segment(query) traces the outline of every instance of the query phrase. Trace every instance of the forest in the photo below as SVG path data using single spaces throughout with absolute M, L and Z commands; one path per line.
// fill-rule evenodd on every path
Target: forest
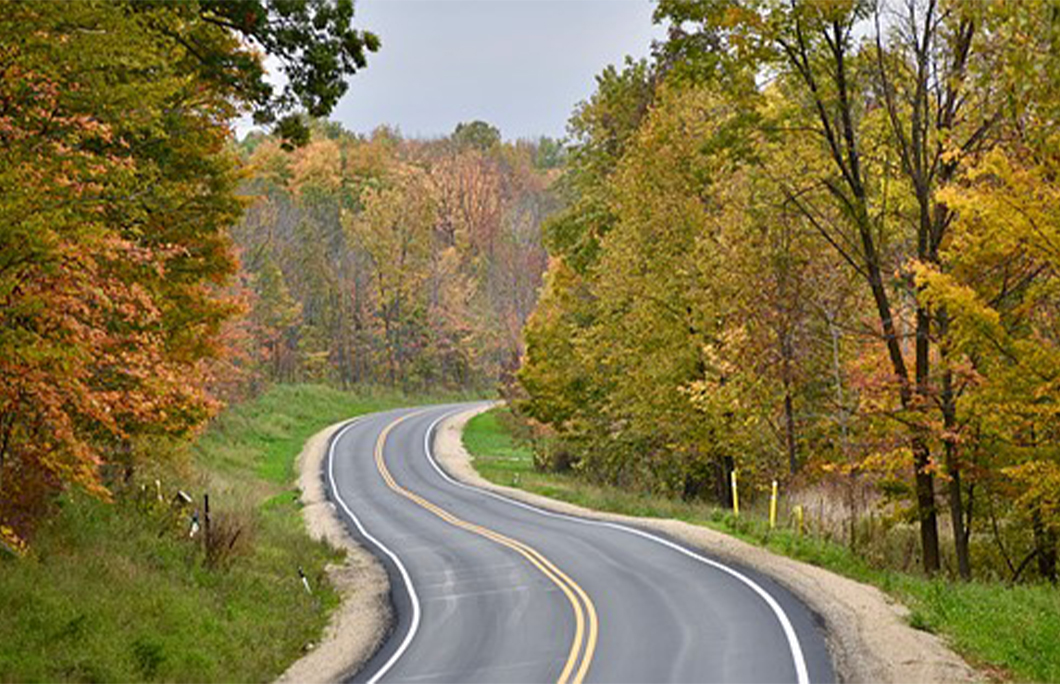
M 141 472 L 187 458 L 187 446 L 226 406 L 254 397 L 273 383 L 318 382 L 341 386 L 386 386 L 410 392 L 485 389 L 515 371 L 522 353 L 520 329 L 532 310 L 546 262 L 538 225 L 557 203 L 550 188 L 563 160 L 562 146 L 552 139 L 506 143 L 497 129 L 479 120 L 459 125 L 451 136 L 433 140 L 404 139 L 398 131 L 382 128 L 369 136 L 355 136 L 325 118 L 380 41 L 374 34 L 352 28 L 353 2 L 198 2 L 181 3 L 5 2 L 0 5 L 0 360 L 0 548 L 25 553 L 37 527 L 55 513 L 63 492 L 84 491 L 107 502 L 136 492 Z M 235 140 L 232 126 L 243 115 L 272 131 Z M 267 79 L 264 54 L 276 59 L 287 83 L 280 89 Z
M 915 558 L 926 574 L 1056 580 L 1060 516 L 1060 433 L 1057 429 L 1060 106 L 1060 20 L 1051 2 L 774 2 L 762 0 L 662 0 L 655 19 L 670 28 L 649 58 L 606 68 L 570 119 L 567 139 L 506 140 L 489 122 L 469 121 L 436 139 L 409 138 L 390 128 L 355 134 L 326 118 L 380 40 L 351 26 L 352 2 L 200 1 L 183 3 L 4 3 L 0 31 L 0 534 L 6 549 L 23 550 L 61 492 L 77 487 L 107 501 L 144 466 L 167 459 L 229 405 L 278 383 L 317 382 L 343 387 L 501 391 L 535 447 L 538 467 L 633 491 L 728 506 L 735 471 L 754 502 L 778 479 L 787 497 L 825 495 L 839 507 L 836 532 L 856 547 L 860 536 L 916 529 Z M 231 127 L 241 114 L 268 128 L 236 140 Z M 266 79 L 263 55 L 275 57 L 288 81 L 280 88 Z
M 1060 20 L 1050 2 L 780 2 L 662 0 L 655 16 L 671 28 L 651 58 L 608 69 L 571 119 L 567 169 L 560 185 L 566 207 L 544 226 L 550 262 L 541 299 L 525 330 L 527 350 L 514 403 L 534 442 L 538 466 L 630 490 L 731 505 L 730 479 L 737 470 L 749 497 L 764 500 L 774 479 L 789 498 L 825 496 L 837 513 L 829 532 L 855 549 L 865 535 L 898 539 L 902 530 L 916 530 L 915 543 L 897 566 L 962 578 L 1057 579 L 1060 485 L 1057 384 L 1060 379 L 1059 218 Z
M 460 124 L 450 137 L 431 140 L 403 139 L 399 133 L 382 127 L 369 136 L 350 135 L 336 124 L 315 123 L 309 144 L 287 153 L 278 139 L 252 133 L 240 145 L 250 176 L 243 190 L 255 199 L 232 235 L 243 268 L 238 279 L 248 311 L 240 329 L 256 379 L 267 382 L 320 381 L 344 387 L 376 383 L 410 390 L 490 388 L 516 371 L 522 354 L 521 330 L 535 303 L 547 257 L 540 236 L 540 223 L 558 204 L 550 188 L 562 159 L 559 143 L 551 140 L 503 142 L 499 131 L 483 121 Z

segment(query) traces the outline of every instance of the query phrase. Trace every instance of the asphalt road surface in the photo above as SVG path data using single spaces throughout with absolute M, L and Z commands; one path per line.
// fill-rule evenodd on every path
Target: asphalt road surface
M 831 682 L 835 677 L 822 634 L 812 613 L 788 592 L 760 574 L 714 560 L 663 537 L 635 528 L 551 513 L 452 481 L 434 462 L 429 445 L 438 420 L 472 405 L 452 405 L 372 414 L 351 422 L 334 437 L 325 466 L 330 495 L 355 535 L 383 561 L 390 576 L 397 623 L 381 649 L 353 679 L 371 682 L 752 682 Z

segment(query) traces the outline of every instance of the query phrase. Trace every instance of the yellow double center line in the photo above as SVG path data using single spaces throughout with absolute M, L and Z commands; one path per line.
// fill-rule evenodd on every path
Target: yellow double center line
M 386 426 L 380 434 L 375 445 L 375 459 L 378 470 L 389 488 L 452 525 L 469 531 L 516 551 L 542 572 L 545 576 L 562 590 L 574 610 L 576 623 L 575 634 L 566 663 L 556 684 L 582 684 L 590 665 L 596 646 L 598 634 L 598 622 L 594 604 L 583 589 L 542 554 L 528 545 L 489 529 L 463 520 L 397 484 L 386 465 L 384 457 L 385 442 L 392 429 L 405 420 L 422 412 L 404 415 Z

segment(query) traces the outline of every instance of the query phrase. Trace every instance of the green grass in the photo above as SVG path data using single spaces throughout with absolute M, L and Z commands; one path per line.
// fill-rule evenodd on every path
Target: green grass
M 215 475 L 244 481 L 254 479 L 281 485 L 291 482 L 294 477 L 294 458 L 307 438 L 324 427 L 348 417 L 403 406 L 478 398 L 472 395 L 450 394 L 407 396 L 399 392 L 377 389 L 363 389 L 356 392 L 347 392 L 317 385 L 278 385 L 254 401 L 231 409 L 217 419 L 212 428 L 197 444 L 197 461 Z M 247 469 L 247 455 L 252 452 L 254 469 Z
M 276 386 L 257 399 L 226 411 L 192 447 L 193 468 L 160 470 L 167 495 L 180 488 L 196 496 L 209 491 L 212 509 L 220 516 L 226 513 L 245 528 L 239 553 L 223 569 L 204 568 L 201 546 L 188 541 L 182 532 L 187 519 L 171 520 L 153 497 L 120 496 L 112 505 L 74 494 L 62 499 L 60 511 L 40 529 L 28 558 L 0 560 L 0 681 L 270 681 L 301 655 L 306 644 L 317 641 L 338 598 L 326 582 L 325 565 L 342 557 L 305 535 L 293 482 L 294 462 L 306 438 L 327 425 L 357 414 L 430 401 L 432 397 L 408 397 L 392 392 L 347 393 L 319 386 Z M 315 590 L 312 596 L 305 593 L 296 571 L 301 565 Z M 143 477 L 153 486 L 154 473 Z
M 463 439 L 477 471 L 488 480 L 594 509 L 635 516 L 673 518 L 715 529 L 857 580 L 876 585 L 910 607 L 910 625 L 943 636 L 959 653 L 994 677 L 1031 682 L 1060 682 L 1060 589 L 1047 585 L 1014 586 L 987 582 L 959 583 L 874 568 L 845 546 L 787 529 L 769 530 L 765 520 L 750 514 L 736 518 L 730 513 L 705 504 L 677 501 L 587 483 L 573 474 L 536 472 L 530 447 L 516 441 L 505 427 L 507 409 L 498 408 L 477 416 L 468 422 Z
M 1017 680 L 1033 682 L 1060 682 L 1060 590 L 1046 585 L 1008 586 L 1000 583 L 931 581 L 918 577 L 891 574 L 884 587 L 911 608 L 910 623 L 917 627 L 946 637 L 953 647 L 972 663 Z

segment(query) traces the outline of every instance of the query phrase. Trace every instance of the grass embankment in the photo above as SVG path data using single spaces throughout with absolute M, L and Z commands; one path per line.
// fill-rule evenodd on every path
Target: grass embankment
M 769 531 L 765 522 L 746 515 L 738 519 L 715 507 L 626 492 L 619 489 L 589 484 L 570 474 L 536 472 L 530 448 L 517 442 L 497 418 L 507 409 L 499 408 L 477 416 L 468 422 L 463 439 L 477 471 L 488 480 L 590 508 L 634 516 L 672 518 L 713 528 L 775 551 L 867 583 L 874 584 L 906 604 L 911 610 L 910 623 L 915 627 L 943 635 L 953 647 L 972 663 L 1004 678 L 1034 682 L 1060 682 L 1060 590 L 1046 585 L 1010 587 L 1001 583 L 970 582 L 962 583 L 873 568 L 843 545 L 784 529 Z
M 306 438 L 326 426 L 351 416 L 430 400 L 391 393 L 350 394 L 319 386 L 278 386 L 252 401 L 224 412 L 192 448 L 190 467 L 171 468 L 161 483 L 168 503 L 158 503 L 152 476 L 146 496 L 138 488 L 109 505 L 76 495 L 63 498 L 60 512 L 39 531 L 28 558 L 0 562 L 0 681 L 268 681 L 301 655 L 306 644 L 317 640 L 338 598 L 325 581 L 325 566 L 342 558 L 330 549 L 309 539 L 302 525 L 294 482 L 294 462 Z M 202 545 L 187 538 L 188 516 L 172 514 L 168 500 L 179 487 L 194 496 L 198 506 L 207 491 L 218 523 L 242 531 L 229 556 L 212 569 L 204 561 Z M 306 594 L 297 572 L 302 566 L 315 592 Z

